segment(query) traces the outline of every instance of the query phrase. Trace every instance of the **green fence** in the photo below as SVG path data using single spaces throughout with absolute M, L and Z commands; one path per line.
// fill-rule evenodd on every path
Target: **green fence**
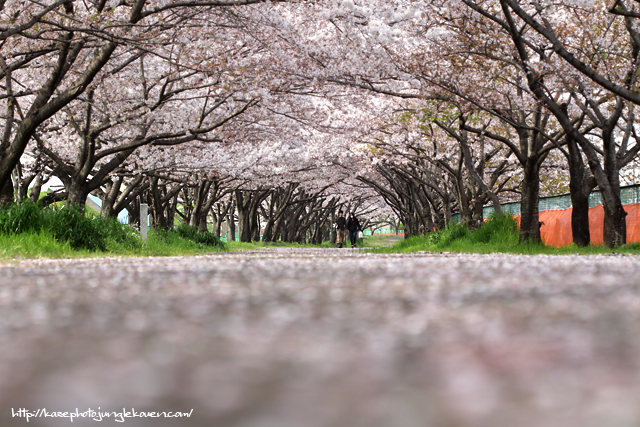
M 395 229 L 387 228 L 379 228 L 375 230 L 374 234 L 378 235 L 383 234 L 395 234 Z M 368 229 L 363 231 L 364 236 L 368 236 L 372 235 L 372 233 L 370 229 Z M 401 234 L 404 232 L 399 230 L 399 234 Z
M 221 232 L 220 236 L 220 240 L 223 242 L 228 242 L 229 240 L 229 232 Z M 240 231 L 236 230 L 235 235 L 235 241 L 239 241 L 239 232 Z M 262 240 L 262 235 L 261 238 Z
M 572 207 L 571 198 L 569 194 L 539 198 L 539 211 L 568 209 Z M 623 204 L 631 204 L 640 203 L 640 185 L 622 186 L 620 195 Z M 502 212 L 514 215 L 518 215 L 522 212 L 520 202 L 513 202 L 501 204 Z M 602 203 L 602 196 L 600 190 L 593 190 L 589 197 L 589 207 L 594 207 Z M 485 206 L 483 209 L 483 218 L 489 217 L 494 211 L 493 206 Z M 458 213 L 453 215 L 453 221 L 460 222 L 460 214 Z

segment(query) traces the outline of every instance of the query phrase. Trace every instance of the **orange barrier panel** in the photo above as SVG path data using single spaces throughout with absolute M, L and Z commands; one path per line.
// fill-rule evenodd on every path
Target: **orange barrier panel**
M 627 243 L 633 243 L 640 242 L 640 203 L 636 204 L 624 205 L 625 210 L 627 213 L 626 219 L 627 237 Z
M 571 213 L 573 209 L 568 209 L 564 210 L 552 210 L 540 212 L 539 219 L 542 223 L 541 229 L 541 234 L 542 240 L 546 245 L 556 247 L 564 246 L 572 243 Z
M 563 210 L 551 210 L 540 212 L 539 219 L 543 224 L 541 227 L 541 237 L 543 242 L 548 246 L 557 247 L 568 245 L 573 242 L 572 235 L 571 218 L 572 208 Z M 596 245 L 603 245 L 603 239 L 604 211 L 602 204 L 589 209 L 589 223 L 591 244 Z M 627 243 L 640 242 L 640 204 L 631 204 L 623 206 L 627 214 L 626 220 L 627 230 Z M 518 214 L 517 219 L 519 224 L 520 219 Z

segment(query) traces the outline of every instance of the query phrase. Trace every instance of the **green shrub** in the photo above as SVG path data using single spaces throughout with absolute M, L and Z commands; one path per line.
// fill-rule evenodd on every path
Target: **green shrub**
M 14 234 L 19 234 L 32 231 L 37 232 L 41 230 L 45 224 L 46 220 L 46 216 L 44 211 L 38 205 L 28 201 L 16 203 L 0 209 L 0 233 L 7 235 Z
M 103 220 L 99 218 L 90 218 L 85 215 L 84 209 L 73 207 L 54 207 L 42 208 L 31 202 L 26 201 L 12 204 L 0 210 L 0 234 L 9 236 L 43 232 L 48 233 L 60 243 L 68 242 L 72 249 L 85 249 L 91 251 L 106 250 L 108 240 L 126 249 L 136 249 L 143 246 L 134 229 L 120 223 L 115 219 Z
M 623 245 L 619 248 L 618 249 L 622 251 L 625 251 L 636 252 L 640 251 L 640 242 L 633 242 L 635 243 L 631 243 Z
M 151 230 L 148 242 L 143 242 L 136 230 L 124 224 L 119 223 L 115 218 L 104 220 L 83 209 L 68 207 L 48 207 L 44 209 L 35 204 L 26 202 L 14 204 L 5 208 L 0 208 L 0 257 L 23 256 L 90 256 L 91 252 L 102 251 L 117 254 L 148 255 L 191 255 L 211 251 L 225 250 L 224 244 L 210 232 L 200 232 L 195 228 L 184 225 L 175 230 Z
M 213 234 L 209 232 L 201 232 L 196 228 L 186 224 L 180 224 L 175 230 L 178 235 L 183 238 L 191 241 L 195 243 L 221 248 L 225 245 Z
M 396 243 L 393 247 L 397 249 L 402 251 L 407 250 L 411 248 L 415 248 L 419 247 L 424 246 L 425 242 L 425 238 L 422 236 L 411 236 Z
M 52 209 L 47 226 L 48 230 L 52 233 L 55 238 L 60 241 L 67 241 L 75 249 L 86 249 L 90 251 L 94 251 L 98 250 L 105 251 L 107 235 L 103 222 L 100 218 L 88 218 L 85 214 L 84 209 L 73 207 L 65 207 L 58 209 Z
M 471 234 L 471 242 L 476 243 L 490 243 L 517 244 L 519 237 L 519 231 L 517 221 L 512 215 L 508 214 L 494 215 L 492 214 L 478 229 Z
M 126 250 L 137 250 L 143 248 L 143 242 L 139 235 L 138 231 L 128 225 L 120 223 L 116 218 L 110 218 L 106 220 L 101 220 L 105 231 L 107 240 L 110 247 L 114 245 Z
M 464 225 L 459 223 L 449 223 L 445 229 L 440 232 L 432 233 L 441 235 L 438 237 L 429 237 L 434 240 L 438 239 L 437 240 L 437 246 L 442 248 L 450 246 L 454 241 L 463 239 L 468 238 L 471 233 L 468 228 Z
M 436 231 L 434 232 L 430 232 L 425 235 L 425 243 L 429 246 L 434 246 L 438 245 L 441 241 L 444 235 L 442 231 Z

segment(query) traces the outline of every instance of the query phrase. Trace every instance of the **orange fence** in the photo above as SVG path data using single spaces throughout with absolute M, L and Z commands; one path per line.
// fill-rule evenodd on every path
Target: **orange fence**
M 540 212 L 539 219 L 543 224 L 541 227 L 541 237 L 543 242 L 547 245 L 555 247 L 564 246 L 573 243 L 572 234 L 571 219 L 572 209 L 566 209 L 564 210 L 549 210 Z M 589 223 L 591 244 L 596 245 L 603 245 L 603 237 L 604 211 L 602 204 L 589 209 Z M 624 205 L 624 208 L 628 215 L 626 216 L 627 238 L 627 243 L 640 242 L 640 203 L 634 204 Z

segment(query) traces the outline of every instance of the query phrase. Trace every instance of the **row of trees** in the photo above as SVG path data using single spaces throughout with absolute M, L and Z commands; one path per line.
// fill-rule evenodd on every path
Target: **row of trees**
M 581 246 L 589 244 L 588 195 L 597 186 L 603 194 L 605 215 L 604 242 L 611 248 L 626 242 L 625 212 L 620 199 L 620 177 L 626 167 L 635 167 L 640 146 L 636 129 L 635 113 L 640 36 L 637 29 L 637 2 L 545 2 L 508 0 L 484 1 L 464 0 L 457 2 L 432 1 L 416 4 L 410 17 L 394 22 L 394 37 L 360 37 L 360 48 L 373 52 L 381 46 L 391 65 L 367 76 L 343 73 L 341 83 L 404 99 L 404 112 L 381 124 L 379 133 L 369 139 L 379 163 L 366 180 L 393 206 L 411 234 L 447 221 L 453 206 L 470 226 L 477 224 L 482 205 L 491 202 L 500 213 L 500 198 L 513 193 L 521 199 L 521 240 L 540 241 L 538 202 L 542 188 L 557 192 L 568 186 L 573 204 L 572 224 L 574 241 Z M 354 14 L 373 19 L 364 6 Z M 354 38 L 364 33 L 356 27 L 351 27 Z M 350 32 L 346 24 L 341 32 Z M 406 43 L 397 43 L 398 36 Z
M 313 190 L 296 183 L 277 188 L 243 189 L 241 183 L 216 179 L 203 180 L 198 186 L 190 186 L 174 179 L 168 180 L 149 176 L 135 189 L 139 194 L 119 202 L 128 211 L 131 225 L 139 225 L 140 202 L 147 203 L 154 228 L 167 228 L 177 221 L 188 224 L 202 231 L 209 230 L 220 239 L 222 224 L 226 224 L 229 240 L 235 240 L 237 229 L 239 241 L 248 242 L 261 240 L 271 242 L 278 241 L 319 244 L 325 241 L 335 242 L 336 236 L 332 226 L 339 210 L 358 212 L 367 217 L 377 214 L 382 209 L 371 196 L 352 197 L 348 203 L 341 200 L 336 194 L 330 195 L 321 190 Z M 113 208 L 103 204 L 102 215 Z M 368 227 L 371 221 L 363 219 L 363 226 Z M 108 198 L 103 194 L 103 200 Z
M 464 223 L 473 228 L 482 221 L 482 206 L 492 204 L 499 213 L 501 201 L 521 200 L 521 240 L 540 241 L 538 200 L 541 195 L 569 191 L 574 205 L 572 223 L 575 243 L 589 244 L 588 195 L 598 186 L 605 202 L 605 244 L 613 247 L 625 242 L 625 213 L 619 196 L 622 176 L 636 166 L 640 146 L 635 121 L 639 45 L 637 1 L 575 3 L 506 0 L 354 1 L 138 1 L 134 3 L 17 0 L 0 4 L 0 104 L 4 124 L 0 152 L 0 203 L 11 203 L 17 198 L 38 198 L 38 187 L 53 175 L 61 180 L 65 190 L 46 195 L 42 203 L 63 199 L 82 205 L 91 192 L 103 199 L 102 215 L 111 217 L 126 208 L 133 218 L 141 200 L 149 202 L 156 227 L 170 227 L 176 218 L 202 228 L 208 219 L 217 226 L 234 211 L 244 240 L 255 239 L 261 227 L 267 239 L 298 241 L 307 235 L 314 241 L 326 239 L 335 209 L 367 205 L 367 217 L 393 212 L 403 223 L 407 237 L 443 227 L 457 211 Z
M 342 163 L 342 126 L 330 123 L 336 116 L 332 96 L 318 84 L 298 84 L 282 76 L 283 68 L 294 69 L 280 57 L 277 44 L 266 41 L 287 12 L 276 8 L 273 2 L 254 1 L 170 2 L 139 1 L 135 3 L 83 2 L 70 0 L 46 3 L 25 1 L 2 2 L 1 67 L 4 133 L 0 151 L 0 202 L 4 204 L 29 197 L 45 205 L 62 199 L 81 207 L 90 193 L 102 198 L 102 217 L 114 216 L 125 209 L 137 219 L 141 202 L 150 204 L 154 227 L 172 227 L 176 218 L 205 230 L 208 218 L 217 234 L 221 223 L 238 224 L 242 241 L 256 240 L 263 227 L 265 240 L 320 241 L 329 237 L 330 222 L 338 209 L 361 203 L 372 195 L 353 196 L 341 187 L 349 177 Z M 52 177 L 59 178 L 64 188 L 41 197 L 39 188 Z M 262 14 L 271 13 L 266 21 Z

